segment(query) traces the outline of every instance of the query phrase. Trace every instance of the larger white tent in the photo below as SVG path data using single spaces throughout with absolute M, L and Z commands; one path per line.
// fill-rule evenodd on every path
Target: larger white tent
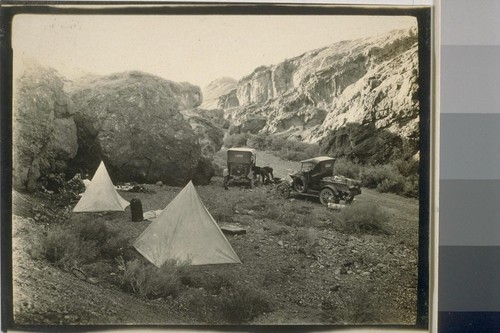
M 122 198 L 116 191 L 102 160 L 92 180 L 86 189 L 81 198 L 73 210 L 73 212 L 89 212 L 112 211 L 123 211 L 129 204 L 129 202 Z
M 146 258 L 159 268 L 168 260 L 187 263 L 195 265 L 237 263 L 241 262 L 215 221 L 202 202 L 193 184 L 189 182 L 180 192 L 134 242 L 134 247 Z

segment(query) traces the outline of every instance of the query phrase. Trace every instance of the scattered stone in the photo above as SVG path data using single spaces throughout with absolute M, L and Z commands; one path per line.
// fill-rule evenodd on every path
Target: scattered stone
M 343 266 L 340 270 L 340 274 L 344 274 L 342 275 L 348 274 L 348 272 L 346 268 L 344 267 Z
M 91 277 L 87 279 L 88 282 L 94 285 L 98 284 L 98 280 L 96 278 L 92 277 Z
M 157 181 L 156 184 L 156 186 L 161 186 L 159 187 L 163 186 L 163 182 L 161 181 Z
M 241 235 L 246 234 L 247 230 L 243 228 L 235 225 L 230 224 L 226 224 L 221 226 L 220 227 L 220 228 L 224 234 L 231 235 Z
M 330 291 L 335 292 L 339 291 L 340 289 L 340 285 L 336 284 L 336 285 L 330 288 Z
M 282 241 L 280 241 L 282 240 L 278 241 L 278 245 L 281 247 L 285 246 L 284 245 Z

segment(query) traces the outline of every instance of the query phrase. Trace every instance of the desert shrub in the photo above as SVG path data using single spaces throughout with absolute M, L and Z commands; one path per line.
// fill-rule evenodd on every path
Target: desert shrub
M 205 290 L 201 288 L 190 288 L 180 295 L 179 300 L 183 309 L 187 310 L 187 312 L 192 314 L 196 320 L 206 324 L 220 324 L 220 314 L 217 310 L 217 306 L 216 297 L 210 294 Z
M 371 286 L 359 286 L 354 292 L 352 298 L 352 302 L 348 305 L 345 319 L 349 323 L 371 324 L 380 323 L 386 321 L 385 315 L 383 311 L 384 308 L 383 303 L 376 295 L 375 289 Z
M 211 294 L 202 288 L 191 288 L 186 291 L 179 297 L 179 301 L 186 310 L 194 315 L 196 319 L 206 323 L 213 323 L 222 324 L 226 323 L 235 324 L 241 324 L 246 323 L 260 315 L 272 310 L 272 303 L 267 294 L 248 286 L 242 286 L 241 284 L 225 288 L 217 295 Z
M 36 246 L 37 250 L 35 252 L 37 257 L 42 257 L 46 259 L 50 262 L 63 269 L 68 269 L 77 264 L 78 263 L 87 263 L 93 261 L 99 254 L 97 247 L 95 242 L 82 240 L 71 230 L 68 228 L 57 224 L 56 226 L 48 230 L 46 235 L 40 239 L 40 244 Z
M 248 140 L 247 142 L 249 147 L 260 150 L 267 150 L 269 147 L 269 134 L 257 134 L 255 135 L 251 135 Z
M 319 145 L 306 143 L 301 141 L 289 140 L 269 134 L 257 134 L 248 136 L 247 144 L 251 147 L 260 150 L 266 150 L 275 152 L 279 157 L 285 160 L 299 161 L 320 155 Z
M 399 194 L 403 193 L 405 184 L 405 179 L 402 175 L 398 174 L 395 174 L 388 178 L 383 179 L 377 186 L 377 190 L 382 193 L 394 193 Z
M 306 159 L 311 158 L 311 156 L 304 152 L 282 149 L 283 150 L 279 151 L 278 155 L 281 159 L 291 161 L 301 161 Z
M 126 290 L 147 298 L 155 298 L 171 296 L 177 296 L 182 287 L 181 280 L 182 272 L 185 266 L 172 261 L 167 261 L 160 269 L 143 260 L 137 259 L 127 263 L 122 280 L 122 287 Z
M 294 206 L 290 207 L 286 206 L 273 206 L 269 205 L 261 212 L 261 217 L 273 220 L 276 222 L 292 227 L 298 227 L 315 226 L 317 222 L 309 217 L 311 216 L 306 211 L 302 211 L 300 207 L 296 207 Z
M 101 221 L 93 220 L 95 221 L 90 221 L 82 223 L 77 223 L 74 228 L 75 232 L 82 240 L 89 241 L 95 241 L 100 244 L 104 243 L 109 237 L 113 237 L 118 231 L 112 231 L 106 224 Z
M 222 318 L 222 320 L 232 324 L 237 324 L 246 323 L 260 315 L 268 312 L 272 310 L 272 304 L 267 294 L 256 289 L 245 286 L 237 286 L 230 289 L 223 290 L 221 294 L 217 298 L 217 309 Z
M 419 196 L 419 183 L 418 176 L 412 176 L 414 177 L 410 177 L 405 181 L 404 185 L 403 194 L 406 196 L 411 197 L 415 197 L 415 198 Z
M 417 160 L 413 158 L 407 158 L 405 159 L 401 158 L 396 160 L 393 163 L 398 170 L 400 174 L 406 177 L 410 177 L 413 176 L 418 175 L 419 164 L 418 160 Z
M 365 166 L 360 174 L 360 179 L 364 187 L 372 188 L 376 188 L 383 180 L 388 179 L 394 177 L 394 175 L 399 173 L 397 169 L 387 164 L 383 165 Z
M 334 172 L 336 175 L 340 175 L 349 178 L 355 179 L 359 179 L 360 174 L 362 167 L 358 164 L 348 160 L 345 158 L 337 158 L 335 162 L 335 167 Z
M 237 147 L 243 147 L 247 146 L 247 141 L 250 135 L 243 133 L 240 134 L 231 134 L 227 135 L 224 139 L 224 146 L 228 148 Z
M 295 161 L 299 161 L 310 158 L 315 157 L 320 155 L 320 150 L 318 145 L 301 142 L 299 141 L 287 140 L 280 138 L 273 138 L 271 142 L 271 150 L 278 152 L 278 156 L 283 159 L 288 160 Z
M 341 302 L 337 299 L 327 298 L 322 302 L 322 306 L 323 312 L 321 316 L 324 322 L 339 324 L 375 324 L 390 321 L 389 317 L 386 314 L 384 308 L 383 300 L 377 297 L 378 294 L 372 286 L 360 285 L 352 291 L 352 295 L 347 302 Z
M 387 214 L 375 203 L 371 202 L 358 202 L 355 204 L 345 208 L 338 214 L 338 217 L 342 231 L 348 233 L 378 233 L 387 234 L 388 232 L 385 222 L 388 218 Z
M 401 159 L 388 164 L 381 165 L 365 166 L 361 168 L 360 177 L 363 186 L 370 188 L 374 188 L 378 191 L 384 193 L 388 192 L 413 197 L 418 197 L 419 184 L 418 177 L 418 162 L 414 161 L 408 161 Z
M 296 236 L 296 240 L 299 245 L 299 251 L 307 255 L 316 255 L 319 249 L 319 233 L 316 229 L 312 228 L 302 229 L 297 232 Z
M 107 258 L 111 259 L 121 255 L 124 248 L 128 246 L 128 238 L 120 232 L 119 228 L 114 228 L 110 226 L 102 221 L 96 221 L 90 221 L 83 223 L 77 223 L 74 228 L 74 232 L 79 238 L 81 242 L 92 242 L 102 258 Z
M 211 294 L 218 294 L 223 289 L 231 287 L 236 279 L 230 272 L 224 271 L 213 273 L 207 272 L 203 270 L 198 267 L 187 267 L 182 274 L 181 279 L 182 284 L 191 288 L 202 288 Z
M 383 165 L 367 166 L 363 169 L 360 176 L 361 180 L 363 186 L 370 188 L 376 188 L 380 192 L 389 192 L 398 194 L 402 194 L 404 190 L 406 179 L 399 171 L 395 164 L 393 163 Z

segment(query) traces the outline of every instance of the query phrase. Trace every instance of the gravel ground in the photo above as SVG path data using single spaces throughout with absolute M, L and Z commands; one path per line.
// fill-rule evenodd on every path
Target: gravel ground
M 339 233 L 336 217 L 337 212 L 322 207 L 317 201 L 298 197 L 286 200 L 277 196 L 273 185 L 251 189 L 231 185 L 230 190 L 222 190 L 222 179 L 214 178 L 212 185 L 196 187 L 200 196 L 218 223 L 232 223 L 248 229 L 246 235 L 226 236 L 242 261 L 242 265 L 205 266 L 208 273 L 231 274 L 250 286 L 256 286 L 272 300 L 274 309 L 251 320 L 250 324 L 353 324 L 359 323 L 412 324 L 416 321 L 416 307 L 418 228 L 418 201 L 390 194 L 383 194 L 365 189 L 355 202 L 375 202 L 387 215 L 386 227 L 389 232 L 385 234 Z M 67 324 L 71 325 L 92 324 L 165 324 L 188 323 L 197 324 L 202 322 L 183 307 L 182 298 L 149 300 L 124 292 L 111 283 L 111 277 L 121 274 L 113 261 L 101 276 L 94 274 L 90 282 L 81 280 L 69 272 L 62 271 L 43 259 L 34 259 L 30 250 L 32 244 L 48 230 L 50 222 L 42 223 L 30 215 L 29 207 L 49 200 L 15 193 L 14 200 L 14 212 L 18 214 L 13 220 L 13 257 L 14 313 L 16 322 L 22 324 Z M 150 222 L 130 223 L 130 210 L 124 212 L 97 214 L 70 214 L 71 223 L 81 223 L 93 219 L 100 219 L 120 227 L 133 240 Z M 181 188 L 147 185 L 150 193 L 121 193 L 127 200 L 141 198 L 144 210 L 162 209 L 173 199 Z M 274 159 L 261 153 L 260 160 L 277 164 Z M 285 162 L 279 169 L 286 170 L 297 163 Z M 288 224 L 287 219 L 296 217 L 300 223 Z M 292 213 L 283 216 L 273 211 Z

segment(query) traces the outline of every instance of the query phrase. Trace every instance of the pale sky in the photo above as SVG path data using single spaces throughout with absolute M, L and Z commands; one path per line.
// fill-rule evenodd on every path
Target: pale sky
M 109 16 L 93 15 L 17 15 L 13 21 L 12 40 L 14 59 L 32 58 L 44 65 L 57 69 L 61 74 L 71 78 L 83 72 L 106 74 L 131 70 L 139 70 L 178 82 L 187 81 L 202 88 L 215 79 L 228 75 L 237 80 L 250 73 L 258 66 L 275 64 L 314 49 L 330 45 L 338 41 L 378 35 L 393 30 L 418 25 L 414 17 L 394 16 L 256 16 L 188 15 L 184 16 L 118 15 Z

